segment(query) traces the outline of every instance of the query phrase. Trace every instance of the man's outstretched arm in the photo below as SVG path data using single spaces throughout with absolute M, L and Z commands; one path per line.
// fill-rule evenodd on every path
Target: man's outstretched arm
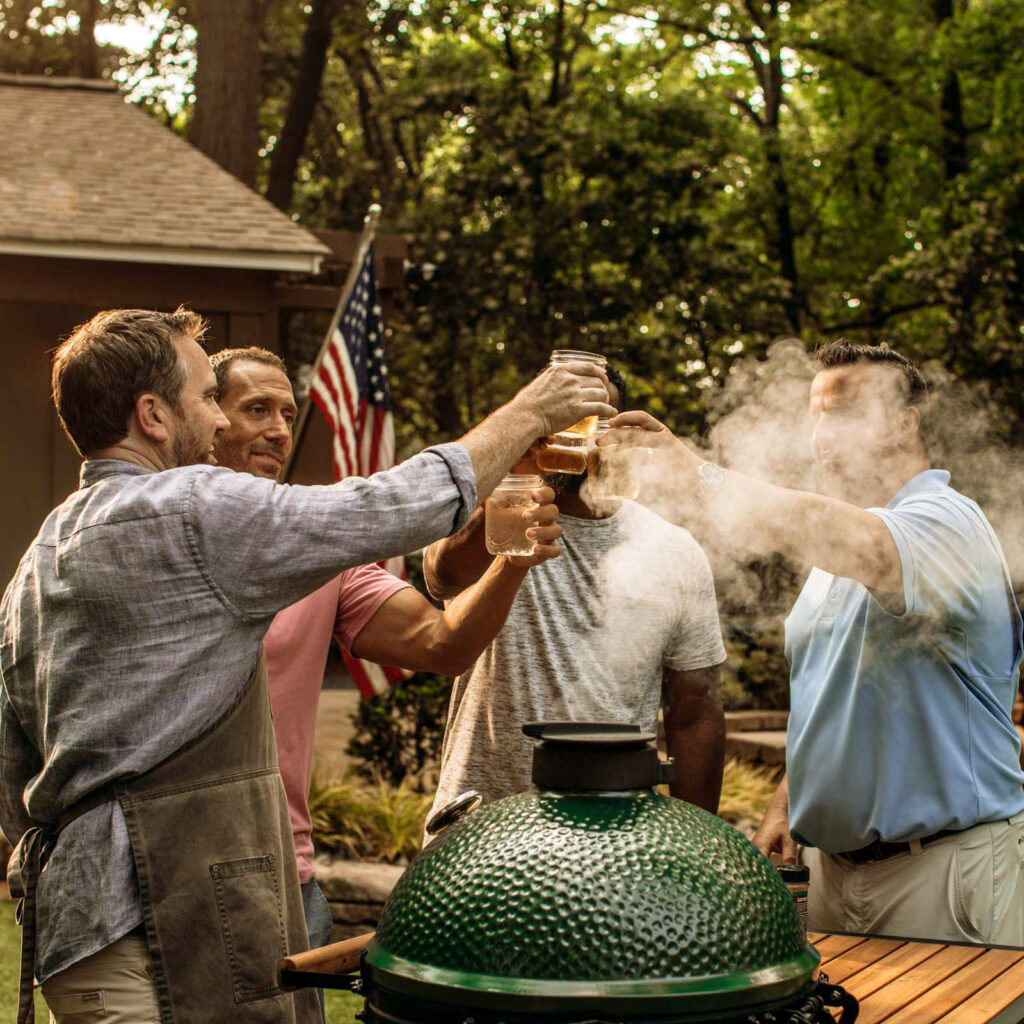
M 682 522 L 694 518 L 709 528 L 742 541 L 753 550 L 778 552 L 841 577 L 851 578 L 880 593 L 903 596 L 903 574 L 898 549 L 884 522 L 876 515 L 854 505 L 822 495 L 775 486 L 740 473 L 726 470 L 720 486 L 709 489 L 696 472 L 705 460 L 648 413 L 633 411 L 616 416 L 611 427 L 638 427 L 648 432 L 644 442 L 657 448 L 666 462 L 662 478 L 676 509 L 672 517 Z M 614 438 L 606 433 L 604 443 Z
M 591 364 L 572 363 L 546 369 L 513 399 L 456 443 L 429 449 L 391 469 L 366 478 L 350 477 L 327 487 L 283 486 L 243 474 L 227 473 L 207 466 L 190 491 L 183 520 L 186 542 L 201 571 L 230 610 L 242 616 L 271 615 L 307 595 L 341 571 L 416 550 L 458 529 L 538 436 L 558 431 L 586 416 L 611 414 L 604 374 Z
M 557 523 L 558 507 L 549 503 L 554 496 L 549 488 L 542 488 L 535 494 L 540 503 L 534 511 L 534 551 L 531 556 L 510 558 L 487 556 L 490 564 L 475 583 L 464 589 L 441 612 L 413 588 L 405 588 L 388 599 L 355 638 L 351 651 L 358 657 L 403 668 L 457 675 L 468 669 L 492 640 L 504 623 L 520 585 L 531 567 L 559 555 L 562 549 L 556 544 L 562 530 Z
M 468 523 L 457 533 L 431 544 L 424 554 L 423 571 L 428 591 L 437 600 L 451 599 L 481 578 L 496 557 L 488 552 L 485 545 L 485 516 L 483 507 L 478 507 L 473 513 Z

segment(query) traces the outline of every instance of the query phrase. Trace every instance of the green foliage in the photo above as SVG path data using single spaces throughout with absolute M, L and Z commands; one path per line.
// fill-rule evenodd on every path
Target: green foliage
M 784 652 L 784 641 L 781 622 L 763 619 L 744 628 L 731 624 L 726 630 L 727 659 L 722 669 L 722 688 L 723 704 L 726 710 L 783 710 L 789 708 L 789 669 Z
M 1018 165 L 1024 114 L 1024 6 L 1009 0 L 938 7 L 913 0 L 826 4 L 797 0 L 731 5 L 699 0 L 654 0 L 612 6 L 597 0 L 491 6 L 468 0 L 369 0 L 335 6 L 326 66 L 295 184 L 294 213 L 311 225 L 356 228 L 369 201 L 383 202 L 386 228 L 408 236 L 414 268 L 406 301 L 391 325 L 391 353 L 401 450 L 457 433 L 510 394 L 554 346 L 572 344 L 605 350 L 628 369 L 640 400 L 677 430 L 702 431 L 709 401 L 741 353 L 758 354 L 780 333 L 888 342 L 970 379 L 989 379 L 1017 422 L 1024 368 L 1020 335 L 1024 183 Z M 99 24 L 144 20 L 152 42 L 142 54 L 100 46 L 99 70 L 125 80 L 133 97 L 184 128 L 196 55 L 191 5 L 167 0 L 96 0 Z M 0 5 L 0 63 L 5 71 L 74 74 L 78 29 L 88 0 L 4 0 Z M 297 76 L 310 5 L 271 0 L 262 5 L 263 158 L 270 161 Z
M 424 823 L 432 802 L 432 795 L 424 792 L 419 778 L 410 774 L 395 784 L 375 772 L 367 779 L 355 777 L 323 786 L 314 780 L 309 791 L 313 841 L 317 850 L 329 852 L 353 859 L 405 864 L 420 849 Z
M 439 758 L 452 682 L 451 678 L 416 672 L 410 679 L 380 695 L 360 701 L 352 716 L 356 731 L 345 752 L 357 762 L 357 771 L 366 779 L 383 781 L 398 786 L 408 779 L 413 787 L 429 787 L 426 774 L 436 766 Z
M 1007 437 L 1024 426 L 1024 178 L 1020 158 L 1024 116 L 1024 5 L 1008 0 L 943 5 L 914 0 L 771 0 L 743 5 L 697 0 L 528 0 L 497 6 L 470 0 L 367 0 L 335 6 L 327 62 L 294 186 L 292 213 L 310 226 L 358 229 L 370 201 L 384 204 L 382 228 L 409 238 L 411 270 L 387 337 L 400 454 L 455 436 L 510 396 L 557 345 L 599 349 L 626 369 L 637 403 L 688 436 L 702 435 L 715 421 L 717 402 L 745 356 L 762 356 L 778 335 L 795 335 L 807 345 L 835 336 L 891 345 L 964 381 L 985 383 Z M 101 46 L 100 71 L 126 80 L 131 96 L 180 129 L 187 123 L 195 50 L 190 4 L 160 0 L 103 0 L 100 21 L 144 16 L 156 26 L 148 52 L 132 55 Z M 763 706 L 785 702 L 777 626 L 791 587 L 764 605 L 765 578 L 722 601 L 729 635 L 728 690 L 738 702 Z M 0 0 L 0 63 L 5 71 L 74 73 L 76 24 L 86 0 Z M 299 67 L 310 4 L 265 0 L 262 45 L 262 174 L 279 138 Z M 380 708 L 365 740 L 374 757 L 407 746 Z M 293 355 L 312 357 L 323 326 L 293 316 Z M 178 106 L 166 99 L 177 80 Z
M 733 824 L 750 823 L 759 823 L 778 785 L 780 770 L 736 759 L 731 759 L 725 764 L 722 789 L 718 812 L 721 817 Z
M 0 899 L 0 1022 L 14 1022 L 17 1018 L 19 974 L 20 970 L 21 928 L 16 924 L 15 913 L 15 902 Z M 36 988 L 34 996 L 36 1021 L 48 1021 L 48 1011 L 40 989 Z

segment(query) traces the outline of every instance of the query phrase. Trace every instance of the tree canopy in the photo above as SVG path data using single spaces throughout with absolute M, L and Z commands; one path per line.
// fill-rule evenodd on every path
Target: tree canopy
M 1022 424 L 1024 272 L 1024 5 L 1010 0 L 334 0 L 0 0 L 0 69 L 16 72 L 115 76 L 129 95 L 309 226 L 357 229 L 370 202 L 384 205 L 382 228 L 408 237 L 411 263 L 405 294 L 388 330 L 400 452 L 456 435 L 506 398 L 559 346 L 600 350 L 626 370 L 635 400 L 680 432 L 702 432 L 733 405 L 727 390 L 781 336 L 799 337 L 807 347 L 833 337 L 891 345 L 951 378 L 986 389 L 991 410 L 986 427 L 1011 437 Z M 749 690 L 779 686 L 778 641 L 739 624 L 732 649 L 748 646 L 732 675 Z M 771 560 L 753 567 L 765 608 L 779 612 L 794 581 L 789 568 Z M 311 360 L 319 338 L 296 331 L 290 355 Z M 146 44 L 114 46 L 115 28 L 135 25 Z
M 1011 0 L 653 0 L 352 0 L 236 0 L 215 4 L 202 0 L 0 0 L 0 66 L 19 72 L 117 75 L 135 98 L 178 129 L 209 138 L 227 130 L 203 102 L 203 80 L 242 82 L 238 104 L 231 136 L 245 151 L 240 173 L 306 224 L 357 229 L 370 201 L 384 204 L 384 227 L 409 237 L 413 267 L 389 350 L 405 445 L 452 435 L 502 399 L 556 347 L 597 348 L 626 365 L 639 398 L 677 429 L 703 428 L 711 399 L 740 355 L 759 355 L 779 335 L 885 342 L 967 379 L 988 381 L 1015 421 L 1024 362 L 1021 288 L 1024 176 L 1018 157 L 1024 114 L 1024 8 Z M 130 22 L 144 26 L 150 43 L 140 53 L 95 43 L 94 28 Z M 258 31 L 258 54 L 249 53 L 250 25 Z

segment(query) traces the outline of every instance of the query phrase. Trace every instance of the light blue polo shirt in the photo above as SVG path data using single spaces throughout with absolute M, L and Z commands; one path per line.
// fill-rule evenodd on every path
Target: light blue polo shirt
M 786 622 L 786 652 L 791 668 L 791 706 L 787 742 L 790 827 L 796 841 L 833 853 L 859 849 L 875 840 L 904 841 L 1011 816 L 1024 809 L 1024 776 L 1019 765 L 1020 742 L 1011 720 L 1021 659 L 1021 618 L 1010 591 L 1009 575 L 998 540 L 979 506 L 948 486 L 949 473 L 929 469 L 907 482 L 884 509 L 869 509 L 887 524 L 902 562 L 906 611 L 892 615 L 863 584 L 813 568 Z

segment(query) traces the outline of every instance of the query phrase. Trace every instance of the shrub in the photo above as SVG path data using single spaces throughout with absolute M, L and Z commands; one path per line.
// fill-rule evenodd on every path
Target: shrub
M 723 703 L 726 710 L 789 710 L 789 668 L 784 652 L 784 632 L 781 623 L 764 621 L 748 622 L 735 621 L 726 624 L 725 635 L 727 659 L 722 668 L 722 687 Z
M 417 673 L 407 681 L 378 696 L 360 701 L 352 715 L 355 732 L 345 752 L 356 762 L 356 771 L 366 779 L 381 779 L 398 786 L 409 776 L 421 790 L 432 785 L 431 772 L 438 765 L 453 679 L 428 673 Z
M 409 774 L 396 785 L 377 774 L 368 779 L 353 777 L 323 786 L 314 779 L 310 792 L 310 807 L 314 847 L 319 851 L 331 852 L 346 858 L 404 864 L 420 850 L 424 823 L 432 802 L 432 796 L 422 792 L 421 780 Z

